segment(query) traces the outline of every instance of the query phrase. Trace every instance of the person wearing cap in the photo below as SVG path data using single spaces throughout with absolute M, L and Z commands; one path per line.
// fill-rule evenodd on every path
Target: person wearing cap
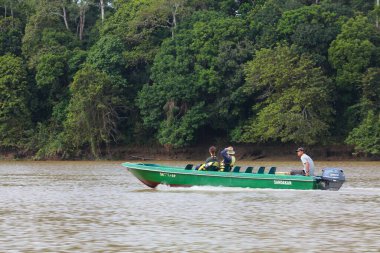
M 231 170 L 231 169 L 234 165 L 236 160 L 234 154 L 235 156 L 235 152 L 232 146 L 230 146 L 221 151 L 221 155 L 223 158 L 223 159 L 220 164 L 220 171 L 225 171 L 227 172 Z
M 296 151 L 297 152 L 297 156 L 300 157 L 302 163 L 304 167 L 302 171 L 301 171 L 303 175 L 308 176 L 314 176 L 314 163 L 312 159 L 306 154 L 303 147 L 299 147 Z M 294 173 L 295 173 L 295 171 L 291 171 Z
M 206 159 L 205 163 L 200 165 L 196 170 L 218 170 L 219 168 L 219 163 L 216 154 L 216 148 L 215 146 L 211 146 L 209 149 L 210 157 Z

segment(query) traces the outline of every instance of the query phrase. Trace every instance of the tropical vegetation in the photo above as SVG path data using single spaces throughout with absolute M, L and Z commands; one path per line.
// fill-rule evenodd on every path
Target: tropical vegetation
M 132 145 L 159 145 L 172 149 L 223 140 L 235 143 L 295 143 L 299 145 L 349 145 L 365 156 L 380 156 L 380 9 L 379 0 L 150 0 L 0 0 L 0 151 L 30 152 L 36 159 L 92 157 L 97 158 L 107 156 L 113 148 Z

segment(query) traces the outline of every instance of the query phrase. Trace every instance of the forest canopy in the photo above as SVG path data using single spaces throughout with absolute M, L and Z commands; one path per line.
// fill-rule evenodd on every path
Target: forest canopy
M 294 143 L 298 145 L 350 145 L 364 155 L 380 155 L 380 7 L 376 0 L 185 0 L 0 0 L 0 150 L 30 152 L 38 159 L 81 157 L 86 152 L 94 158 L 106 156 L 110 149 L 127 145 L 155 144 L 174 149 L 219 140 L 236 143 Z

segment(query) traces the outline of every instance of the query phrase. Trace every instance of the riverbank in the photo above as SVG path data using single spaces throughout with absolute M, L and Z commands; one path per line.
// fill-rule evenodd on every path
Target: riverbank
M 131 160 L 203 160 L 209 156 L 208 151 L 209 146 L 201 146 L 191 147 L 176 149 L 166 149 L 162 147 L 147 146 L 141 147 L 124 147 L 114 151 L 113 157 L 117 157 L 118 159 Z M 233 145 L 236 155 L 237 160 L 250 161 L 261 160 L 259 161 L 274 160 L 290 161 L 297 159 L 295 151 L 298 146 L 292 145 L 278 144 L 280 145 Z M 366 157 L 355 152 L 353 148 L 348 146 L 329 146 L 327 147 L 320 146 L 316 147 L 305 147 L 307 153 L 315 160 L 335 161 L 338 160 L 379 160 L 379 157 Z M 218 153 L 229 144 L 217 145 Z
M 203 145 L 175 149 L 171 149 L 156 145 L 143 145 L 139 146 L 135 145 L 133 146 L 123 146 L 110 149 L 109 153 L 102 156 L 101 160 L 164 160 L 203 160 L 208 157 L 208 150 L 209 146 Z M 246 144 L 233 145 L 238 160 L 251 161 L 261 160 L 259 161 L 274 160 L 290 161 L 297 159 L 295 151 L 298 146 L 289 144 L 274 144 L 270 145 Z M 307 153 L 315 160 L 335 161 L 340 160 L 359 160 L 363 161 L 380 160 L 380 157 L 370 157 L 356 153 L 352 147 L 343 145 L 322 146 L 305 147 Z M 14 151 L 2 151 L 0 154 L 0 160 L 35 160 L 34 154 Z M 84 151 L 78 157 L 71 159 L 65 159 L 59 156 L 52 158 L 48 160 L 95 160 L 88 152 Z M 229 144 L 216 145 L 218 149 L 218 153 Z

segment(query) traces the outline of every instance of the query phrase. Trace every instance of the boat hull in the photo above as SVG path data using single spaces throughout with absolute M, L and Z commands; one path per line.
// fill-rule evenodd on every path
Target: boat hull
M 142 164 L 124 163 L 123 166 L 127 168 L 133 175 L 146 185 L 153 188 L 160 184 L 172 186 L 190 187 L 193 186 L 216 186 L 231 187 L 254 188 L 288 189 L 310 190 L 319 189 L 319 185 L 314 177 L 267 174 L 240 173 L 232 172 L 205 171 L 187 170 L 182 168 L 165 166 L 152 164 Z

